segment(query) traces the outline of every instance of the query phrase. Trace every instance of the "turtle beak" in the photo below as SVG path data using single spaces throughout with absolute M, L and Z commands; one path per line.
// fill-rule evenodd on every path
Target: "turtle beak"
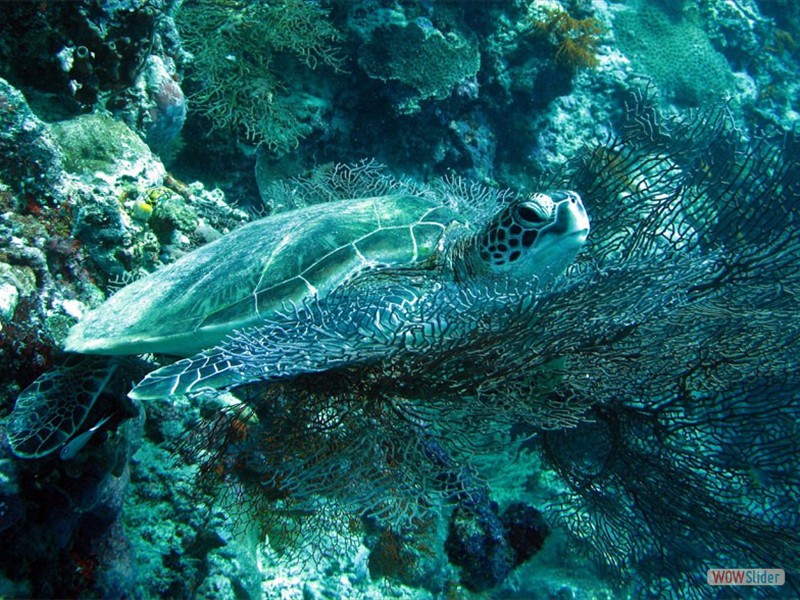
M 590 230 L 590 225 L 587 213 L 580 197 L 576 192 L 566 191 L 558 194 L 564 198 L 556 203 L 554 223 L 548 228 L 551 232 L 571 241 L 578 247 L 584 245 Z

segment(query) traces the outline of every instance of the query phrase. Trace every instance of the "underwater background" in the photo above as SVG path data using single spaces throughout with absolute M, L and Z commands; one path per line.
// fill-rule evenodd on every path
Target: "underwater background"
M 0 595 L 5 597 L 210 598 L 794 598 L 800 594 L 800 142 L 798 135 L 800 5 L 794 0 L 130 0 L 57 2 L 38 0 L 0 4 L 0 488 Z M 593 230 L 575 264 L 537 299 L 524 331 L 492 331 L 493 361 L 507 360 L 521 378 L 476 363 L 470 376 L 482 383 L 457 394 L 445 385 L 414 409 L 448 459 L 430 460 L 432 443 L 409 442 L 409 425 L 385 407 L 403 394 L 373 399 L 379 374 L 356 373 L 365 391 L 308 379 L 260 390 L 132 403 L 125 394 L 161 357 L 125 362 L 86 421 L 45 455 L 24 455 L 8 440 L 23 427 L 48 430 L 34 418 L 47 412 L 46 386 L 27 396 L 24 420 L 14 402 L 38 377 L 64 373 L 79 398 L 86 373 L 59 352 L 70 326 L 120 288 L 257 218 L 322 202 L 396 192 L 455 196 L 475 205 L 556 188 L 574 189 L 582 196 Z M 781 568 L 787 577 L 783 586 L 721 587 L 706 583 L 709 568 Z M 265 431 L 245 411 L 258 404 L 283 407 Z M 441 491 L 450 476 L 473 490 L 469 500 Z M 336 441 L 314 425 L 322 414 L 342 434 Z M 463 376 L 441 363 L 442 380 Z

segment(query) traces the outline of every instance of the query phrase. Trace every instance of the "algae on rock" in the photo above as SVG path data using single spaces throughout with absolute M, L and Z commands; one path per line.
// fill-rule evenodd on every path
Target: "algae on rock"
M 133 178 L 144 176 L 149 183 L 154 184 L 164 178 L 165 169 L 143 140 L 127 126 L 108 115 L 96 113 L 78 116 L 72 119 L 51 124 L 52 130 L 64 156 L 64 166 L 67 171 L 79 176 L 92 175 L 105 181 L 111 182 L 125 176 Z

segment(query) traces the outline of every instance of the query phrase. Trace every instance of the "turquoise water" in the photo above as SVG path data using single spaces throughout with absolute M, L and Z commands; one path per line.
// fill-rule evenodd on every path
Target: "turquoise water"
M 794 597 L 798 596 L 800 400 L 798 382 L 800 199 L 797 82 L 800 7 L 778 0 L 479 1 L 251 0 L 18 2 L 0 9 L 0 428 L 0 594 L 9 597 L 339 598 Z M 711 569 L 729 569 L 759 585 L 717 586 Z M 772 583 L 765 569 L 781 569 L 783 579 Z

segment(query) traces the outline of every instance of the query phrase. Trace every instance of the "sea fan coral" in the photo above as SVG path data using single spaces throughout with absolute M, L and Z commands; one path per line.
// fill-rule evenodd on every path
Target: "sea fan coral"
M 792 366 L 798 360 L 800 277 L 800 169 L 794 157 L 799 143 L 794 135 L 760 133 L 744 138 L 724 107 L 666 119 L 647 92 L 632 97 L 620 135 L 576 158 L 556 180 L 578 188 L 592 202 L 593 234 L 589 247 L 560 283 L 539 297 L 527 330 L 525 351 L 464 366 L 470 347 L 455 346 L 434 365 L 435 372 L 416 370 L 419 396 L 397 386 L 399 370 L 414 369 L 416 363 L 386 364 L 273 386 L 265 396 L 247 402 L 257 407 L 258 419 L 245 438 L 211 436 L 214 461 L 227 465 L 225 477 L 243 483 L 258 518 L 280 522 L 285 511 L 326 517 L 327 523 L 344 522 L 347 514 L 369 515 L 404 533 L 459 496 L 470 477 L 469 462 L 476 453 L 515 447 L 509 436 L 512 426 L 540 434 L 532 442 L 562 478 L 569 494 L 553 501 L 546 515 L 567 528 L 577 545 L 588 545 L 597 560 L 625 583 L 635 580 L 652 594 L 667 588 L 687 591 L 695 578 L 722 557 L 729 564 L 778 564 L 797 573 L 796 500 L 800 486 L 796 465 L 785 460 L 800 448 L 800 399 Z M 452 386 L 468 372 L 487 382 L 476 393 Z M 493 367 L 530 375 L 493 387 L 500 380 Z M 590 405 L 592 422 L 568 429 Z M 483 585 L 467 572 L 465 581 Z
M 569 288 L 556 298 L 544 323 L 570 364 L 558 387 L 595 403 L 591 420 L 574 431 L 544 432 L 540 438 L 543 455 L 565 480 L 570 494 L 555 501 L 550 513 L 593 551 L 595 558 L 623 581 L 639 585 L 641 595 L 696 594 L 698 581 L 713 565 L 752 565 L 785 567 L 788 583 L 797 593 L 797 499 L 800 495 L 800 475 L 795 462 L 786 459 L 800 450 L 800 398 L 795 365 L 798 359 L 800 278 L 800 166 L 797 161 L 800 140 L 793 132 L 757 132 L 745 137 L 724 106 L 672 118 L 661 113 L 652 94 L 637 93 L 628 104 L 622 132 L 578 159 L 568 177 L 594 203 L 592 247 L 573 274 Z

